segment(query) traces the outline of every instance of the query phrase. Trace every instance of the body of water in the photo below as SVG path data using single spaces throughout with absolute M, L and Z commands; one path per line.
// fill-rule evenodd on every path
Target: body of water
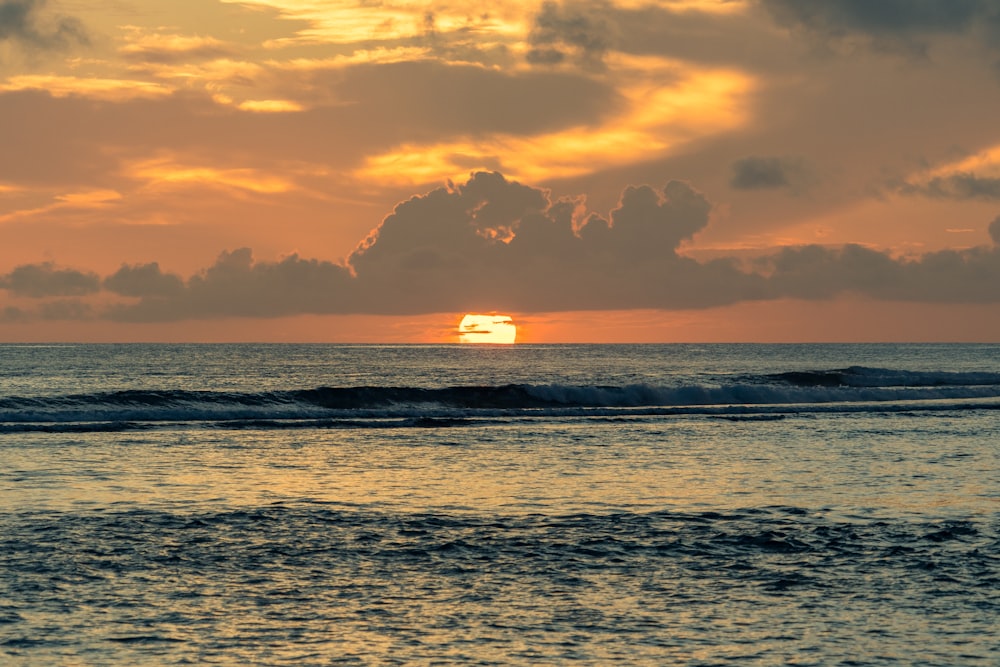
M 0 664 L 602 664 L 998 665 L 1000 653 L 1000 345 L 468 345 L 136 345 L 0 345 Z

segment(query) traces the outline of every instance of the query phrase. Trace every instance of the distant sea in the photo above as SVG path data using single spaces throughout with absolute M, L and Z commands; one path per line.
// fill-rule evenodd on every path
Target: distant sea
M 999 665 L 1000 654 L 1000 345 L 73 345 L 0 345 L 0 665 L 332 664 L 627 665 Z

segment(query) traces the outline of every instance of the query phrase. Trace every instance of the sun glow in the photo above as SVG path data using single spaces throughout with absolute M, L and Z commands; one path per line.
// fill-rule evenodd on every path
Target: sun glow
M 459 326 L 459 342 L 467 343 L 511 344 L 515 342 L 516 336 L 516 328 L 511 317 L 502 315 L 465 314 Z

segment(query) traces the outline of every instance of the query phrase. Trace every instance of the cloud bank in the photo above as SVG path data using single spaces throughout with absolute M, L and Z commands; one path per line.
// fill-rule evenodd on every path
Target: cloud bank
M 125 265 L 107 277 L 45 263 L 22 265 L 0 277 L 0 287 L 27 304 L 7 308 L 4 319 L 103 319 L 116 321 L 153 322 L 234 317 L 277 317 L 300 314 L 412 314 L 493 309 L 524 313 L 635 308 L 698 309 L 744 302 L 789 298 L 824 301 L 847 293 L 885 300 L 937 303 L 1000 303 L 1000 215 L 988 226 L 993 245 L 929 253 L 917 259 L 903 259 L 859 245 L 790 247 L 747 264 L 730 257 L 700 262 L 683 255 L 683 245 L 708 226 L 713 204 L 685 181 L 669 181 L 661 189 L 645 185 L 627 187 L 607 217 L 586 210 L 584 198 L 552 198 L 548 191 L 514 182 L 495 172 L 478 172 L 461 184 L 449 184 L 400 203 L 342 264 L 292 255 L 277 261 L 257 261 L 248 247 L 221 253 L 215 263 L 187 278 L 163 271 L 157 263 Z

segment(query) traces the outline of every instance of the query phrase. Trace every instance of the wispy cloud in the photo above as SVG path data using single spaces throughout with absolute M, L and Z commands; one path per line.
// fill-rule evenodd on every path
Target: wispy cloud
M 173 93 L 173 88 L 157 83 L 134 79 L 91 78 L 61 75 L 15 75 L 0 83 L 0 91 L 10 91 L 33 90 L 43 91 L 55 97 L 77 96 L 112 101 L 121 101 L 133 99 L 149 99 L 165 97 Z

